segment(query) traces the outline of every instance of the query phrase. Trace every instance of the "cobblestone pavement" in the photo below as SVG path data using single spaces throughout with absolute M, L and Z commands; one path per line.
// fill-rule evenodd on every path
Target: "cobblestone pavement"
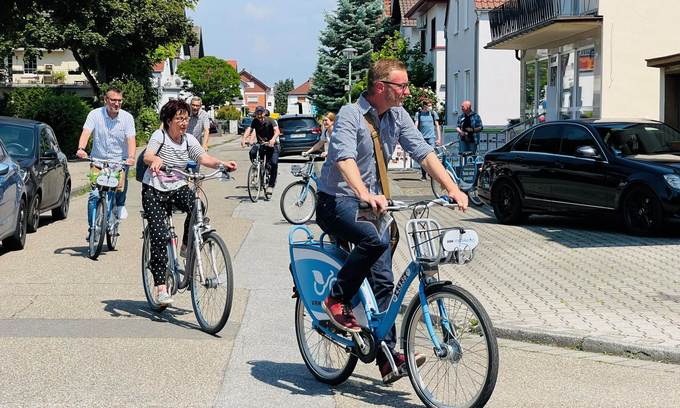
M 464 265 L 445 265 L 440 268 L 441 278 L 450 280 L 472 292 L 482 303 L 491 317 L 499 336 L 513 339 L 534 341 L 571 347 L 587 351 L 602 352 L 676 363 L 680 362 L 680 234 L 672 231 L 661 237 L 649 238 L 626 235 L 616 220 L 557 217 L 533 217 L 523 226 L 505 226 L 497 223 L 489 206 L 461 212 L 434 208 L 430 215 L 444 226 L 460 226 L 474 229 L 479 234 L 480 244 L 471 263 Z M 402 197 L 430 196 L 429 181 L 418 181 L 419 173 L 403 171 L 390 173 Z M 411 260 L 403 239 L 395 259 L 395 275 Z M 400 226 L 404 224 L 408 214 L 399 214 Z

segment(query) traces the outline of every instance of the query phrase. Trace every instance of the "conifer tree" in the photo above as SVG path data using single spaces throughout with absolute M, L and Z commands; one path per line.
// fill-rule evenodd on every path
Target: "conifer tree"
M 380 0 L 338 0 L 338 5 L 336 11 L 327 15 L 326 20 L 327 27 L 321 32 L 320 38 L 321 46 L 318 53 L 318 61 L 314 76 L 314 80 L 311 92 L 315 100 L 315 104 L 321 112 L 330 111 L 337 112 L 341 106 L 347 102 L 348 91 L 344 88 L 348 83 L 348 61 L 342 54 L 343 49 L 350 47 L 357 49 L 357 54 L 352 60 L 352 71 L 353 81 L 364 76 L 368 69 L 371 59 L 371 53 L 382 45 L 383 39 L 387 30 L 388 22 L 384 17 L 384 2 Z

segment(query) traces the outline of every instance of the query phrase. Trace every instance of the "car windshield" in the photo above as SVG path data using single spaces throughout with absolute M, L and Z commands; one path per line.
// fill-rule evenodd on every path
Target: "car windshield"
M 33 134 L 33 129 L 25 127 L 8 124 L 0 124 L 0 138 L 3 142 L 7 151 L 13 159 L 20 159 L 29 158 L 33 156 L 35 146 Z
M 661 123 L 641 123 L 635 124 L 604 126 L 596 127 L 606 144 L 616 152 L 624 156 L 641 154 L 646 155 L 650 155 L 666 153 L 680 153 L 680 132 L 665 124 Z
M 312 118 L 290 118 L 292 119 L 279 120 L 278 123 L 281 130 L 287 133 L 293 132 L 306 131 L 315 128 L 319 127 L 316 121 Z

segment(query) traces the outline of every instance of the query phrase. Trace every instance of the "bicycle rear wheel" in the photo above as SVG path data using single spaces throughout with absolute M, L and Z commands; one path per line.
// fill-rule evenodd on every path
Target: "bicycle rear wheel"
M 416 298 L 410 307 L 404 321 L 406 325 L 405 350 L 411 383 L 420 399 L 429 407 L 482 407 L 487 402 L 494 390 L 497 377 L 499 360 L 496 340 L 490 319 L 478 300 L 468 292 L 458 286 L 443 286 L 428 290 L 426 294 L 430 317 L 435 333 L 446 352 L 445 356 L 441 357 L 434 354 L 432 341 L 428 332 L 423 315 L 423 309 Z M 415 364 L 417 353 L 427 356 L 427 361 L 419 367 Z
M 200 249 L 200 259 L 202 267 L 200 271 L 198 260 L 192 257 L 192 265 L 187 269 L 191 275 L 191 287 L 193 308 L 198 322 L 202 329 L 207 333 L 214 334 L 220 331 L 226 323 L 230 314 L 233 295 L 233 272 L 229 253 L 222 239 L 214 232 L 210 232 L 203 237 L 203 242 Z
M 289 185 L 283 190 L 280 201 L 280 208 L 283 216 L 289 223 L 297 225 L 303 224 L 311 219 L 314 214 L 317 200 L 315 189 L 305 181 L 297 181 Z
M 345 381 L 352 373 L 358 361 L 358 357 L 348 352 L 342 347 L 327 338 L 318 332 L 312 325 L 312 319 L 305 308 L 301 298 L 298 297 L 296 302 L 295 317 L 295 327 L 298 346 L 306 366 L 316 379 L 324 383 L 331 385 L 337 385 Z
M 149 267 L 151 256 L 148 226 L 143 233 L 143 243 L 141 265 L 143 287 L 147 301 L 151 309 L 156 312 L 162 312 L 167 306 L 158 304 L 158 292 L 155 286 L 153 275 Z
M 105 197 L 97 201 L 97 202 L 94 222 L 90 233 L 89 242 L 88 255 L 92 260 L 96 260 L 100 254 L 103 246 L 104 236 L 106 233 L 107 222 L 106 217 L 106 199 Z
M 257 164 L 252 164 L 248 171 L 247 186 L 249 197 L 252 202 L 256 202 L 259 198 L 260 193 L 261 189 L 260 174 Z

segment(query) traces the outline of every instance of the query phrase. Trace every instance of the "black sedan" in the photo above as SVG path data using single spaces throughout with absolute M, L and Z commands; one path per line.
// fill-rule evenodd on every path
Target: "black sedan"
M 621 215 L 628 230 L 636 234 L 650 234 L 658 231 L 665 221 L 680 221 L 680 132 L 661 122 L 646 120 L 579 120 L 547 122 L 530 128 L 497 150 L 487 153 L 478 181 L 478 194 L 483 201 L 493 207 L 496 218 L 502 223 L 513 224 L 524 220 L 528 215 L 541 213 L 592 214 L 610 213 Z
M 321 133 L 321 128 L 314 115 L 296 114 L 293 115 L 286 115 L 282 116 L 277 120 L 280 132 L 280 138 L 279 136 L 281 150 L 280 155 L 282 156 L 294 154 L 298 154 L 309 149 L 319 141 Z
M 67 159 L 65 155 L 60 149 L 52 128 L 46 124 L 41 122 L 0 116 L 0 138 L 3 142 L 9 154 L 21 167 L 24 172 L 24 182 L 28 200 L 27 213 L 27 228 L 30 233 L 38 229 L 40 213 L 51 210 L 53 218 L 60 219 L 67 218 L 71 192 L 71 180 L 67 165 Z

